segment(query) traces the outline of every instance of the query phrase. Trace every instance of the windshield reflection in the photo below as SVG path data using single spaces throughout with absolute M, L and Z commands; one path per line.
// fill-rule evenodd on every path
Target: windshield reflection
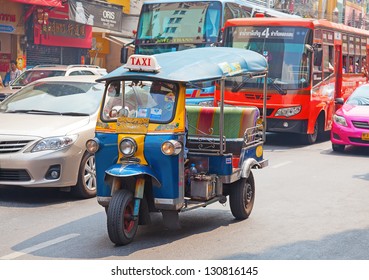
M 175 106 L 178 94 L 178 87 L 176 84 L 167 82 L 149 81 L 126 81 L 122 88 L 123 81 L 114 81 L 107 86 L 102 113 L 102 120 L 107 121 L 116 121 L 118 117 L 123 116 L 133 118 L 148 118 L 151 122 L 160 123 L 167 123 L 172 120 L 175 112 Z

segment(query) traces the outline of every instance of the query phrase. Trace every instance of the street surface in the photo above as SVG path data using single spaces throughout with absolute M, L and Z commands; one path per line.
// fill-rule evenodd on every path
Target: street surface
M 229 209 L 229 204 L 213 204 L 208 207 L 180 214 L 181 229 L 173 231 L 164 228 L 160 214 L 153 214 L 153 224 L 149 226 L 139 227 L 135 240 L 125 247 L 116 247 L 110 241 L 107 234 L 105 211 L 94 199 L 74 200 L 69 194 L 54 190 L 29 189 L 0 187 L 0 212 L 1 226 L 0 259 L 12 260 L 51 259 L 62 260 L 87 259 L 112 259 L 147 260 L 181 259 L 270 260 L 305 260 L 346 259 L 350 260 L 369 259 L 369 167 L 368 163 L 369 149 L 357 148 L 350 148 L 343 154 L 332 152 L 330 140 L 325 141 L 309 146 L 301 146 L 296 138 L 275 134 L 268 134 L 265 149 L 265 157 L 269 159 L 269 167 L 254 171 L 256 186 L 256 201 L 250 218 L 244 221 L 235 221 Z

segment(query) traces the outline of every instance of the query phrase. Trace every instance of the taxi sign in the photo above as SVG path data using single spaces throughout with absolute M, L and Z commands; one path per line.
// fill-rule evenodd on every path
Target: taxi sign
M 142 55 L 131 55 L 128 59 L 127 63 L 123 67 L 126 68 L 130 70 L 131 71 L 152 72 L 159 72 L 160 68 L 161 68 L 158 63 L 155 57 L 154 56 Z

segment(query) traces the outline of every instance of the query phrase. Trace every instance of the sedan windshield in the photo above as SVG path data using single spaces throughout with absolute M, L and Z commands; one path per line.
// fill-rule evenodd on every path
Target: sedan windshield
M 92 82 L 67 82 L 63 81 L 53 82 L 40 82 L 26 87 L 21 90 L 0 103 L 0 112 L 11 113 L 45 114 L 69 115 L 74 116 L 89 115 L 93 114 L 97 111 L 104 92 L 104 84 Z
M 368 95 L 369 90 L 369 86 L 364 86 L 357 88 L 352 94 L 347 101 L 346 104 L 353 105 L 365 106 L 369 106 L 369 93 Z
M 24 72 L 10 85 L 15 86 L 24 86 L 34 81 L 44 78 L 52 77 L 57 76 L 64 76 L 66 72 L 67 71 L 57 70 L 41 70 L 43 71 L 37 70 L 29 70 Z

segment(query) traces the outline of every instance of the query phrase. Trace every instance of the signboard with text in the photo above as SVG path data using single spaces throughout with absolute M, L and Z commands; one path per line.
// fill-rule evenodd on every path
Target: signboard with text
M 69 19 L 79 23 L 121 32 L 122 12 L 122 7 L 114 5 L 107 5 L 78 0 L 69 0 Z
M 35 25 L 34 32 L 34 44 L 40 44 L 50 46 L 63 46 L 68 47 L 91 48 L 92 44 L 92 27 L 90 26 L 71 21 L 60 20 L 54 19 L 49 19 L 47 24 L 39 25 Z

